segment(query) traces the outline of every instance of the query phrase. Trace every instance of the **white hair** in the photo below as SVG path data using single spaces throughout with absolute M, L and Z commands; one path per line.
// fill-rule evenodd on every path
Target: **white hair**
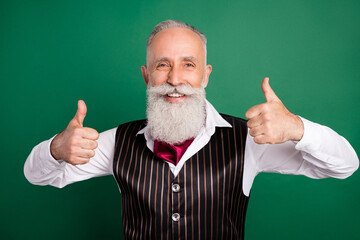
M 178 27 L 183 28 L 189 29 L 196 33 L 200 38 L 206 49 L 207 40 L 205 35 L 199 30 L 193 26 L 190 25 L 181 21 L 171 20 L 167 20 L 162 22 L 161 22 L 154 27 L 150 35 L 147 40 L 147 46 L 148 48 L 151 44 L 153 37 L 158 33 L 163 30 L 170 28 Z
M 197 34 L 200 38 L 203 44 L 205 52 L 205 58 L 206 60 L 207 52 L 207 46 L 206 48 L 207 43 L 207 39 L 205 35 L 199 30 L 193 26 L 190 25 L 181 21 L 173 20 L 167 20 L 161 22 L 154 27 L 150 35 L 147 40 L 147 51 L 148 51 L 150 44 L 151 46 L 152 41 L 156 34 L 166 29 L 178 27 L 181 28 L 185 28 L 190 30 Z
M 187 84 L 177 86 L 173 86 L 167 83 L 157 86 L 152 86 L 147 89 L 147 124 L 151 134 L 156 140 L 165 142 L 171 144 L 178 144 L 197 136 L 204 125 L 206 117 L 205 102 L 205 92 L 204 87 L 194 88 Z M 183 103 L 171 103 L 166 100 L 164 95 L 174 92 L 187 95 Z

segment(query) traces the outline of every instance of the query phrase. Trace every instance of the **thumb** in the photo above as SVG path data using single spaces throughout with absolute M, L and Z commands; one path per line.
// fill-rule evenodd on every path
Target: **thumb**
M 83 122 L 87 112 L 87 108 L 85 102 L 82 100 L 78 100 L 78 108 L 76 113 L 73 119 L 72 118 L 72 123 L 78 126 L 84 127 L 83 126 Z
M 275 93 L 272 89 L 269 84 L 269 78 L 267 77 L 266 76 L 263 80 L 261 87 L 267 102 L 271 102 L 274 101 L 279 100 Z

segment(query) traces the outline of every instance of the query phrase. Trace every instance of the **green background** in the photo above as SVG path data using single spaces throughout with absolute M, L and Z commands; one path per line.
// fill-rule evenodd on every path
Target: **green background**
M 308 119 L 329 126 L 348 139 L 356 151 L 360 153 L 359 141 L 360 103 L 360 1 L 193 1 L 69 1 L 49 1 L 45 0 L 21 1 L 14 0 L 0 2 L 0 51 L 1 153 L 0 239 L 122 239 L 121 198 L 113 177 L 108 176 L 70 185 L 62 189 L 35 186 L 28 183 L 23 174 L 23 165 L 27 156 L 35 145 L 61 131 L 75 114 L 77 99 L 84 99 L 89 109 L 84 125 L 103 131 L 128 121 L 145 117 L 145 87 L 139 67 L 145 63 L 146 40 L 155 24 L 166 19 L 177 19 L 190 23 L 204 32 L 208 39 L 208 63 L 214 67 L 207 90 L 207 97 L 220 112 L 242 117 L 248 108 L 265 101 L 260 86 L 263 77 L 269 76 L 272 88 L 291 111 Z M 301 176 L 290 176 L 275 174 L 260 174 L 255 180 L 251 194 L 246 223 L 246 239 L 360 239 L 360 210 L 359 171 L 346 180 L 327 179 L 314 180 Z

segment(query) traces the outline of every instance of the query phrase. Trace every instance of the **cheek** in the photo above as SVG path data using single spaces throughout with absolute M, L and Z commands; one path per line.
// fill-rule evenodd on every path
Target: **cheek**
M 149 75 L 150 79 L 149 79 L 152 85 L 157 86 L 155 85 L 160 85 L 167 81 L 168 78 L 168 74 L 165 72 L 156 71 Z
M 188 74 L 187 75 L 186 77 L 189 84 L 194 87 L 200 87 L 203 79 L 203 73 L 199 72 L 192 72 Z

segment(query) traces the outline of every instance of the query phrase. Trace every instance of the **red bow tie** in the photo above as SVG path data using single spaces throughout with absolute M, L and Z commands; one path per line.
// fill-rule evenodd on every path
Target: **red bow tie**
M 187 149 L 193 141 L 194 139 L 192 138 L 180 144 L 174 145 L 163 142 L 160 142 L 156 140 L 154 142 L 154 155 L 164 160 L 172 163 L 176 166 L 179 161 Z

